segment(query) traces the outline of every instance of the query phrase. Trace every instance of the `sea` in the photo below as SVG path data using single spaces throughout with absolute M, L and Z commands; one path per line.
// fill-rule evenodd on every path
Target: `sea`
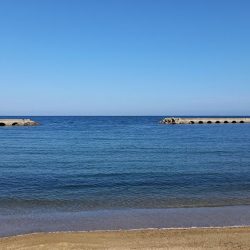
M 0 236 L 4 236 L 46 231 L 103 230 L 150 228 L 229 226 L 239 226 L 250 225 L 250 124 L 210 124 L 168 125 L 160 124 L 161 116 L 109 116 L 56 116 L 40 117 L 27 117 L 41 124 L 37 126 L 26 126 L 0 127 Z

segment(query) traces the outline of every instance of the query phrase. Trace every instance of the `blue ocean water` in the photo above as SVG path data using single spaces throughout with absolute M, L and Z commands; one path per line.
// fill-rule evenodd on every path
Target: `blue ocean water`
M 41 208 L 72 211 L 100 209 L 141 208 L 196 207 L 250 204 L 250 124 L 170 125 L 159 124 L 161 117 L 32 117 L 33 120 L 40 122 L 41 126 L 31 127 L 0 127 L 0 208 L 3 213 L 8 213 L 23 208 Z

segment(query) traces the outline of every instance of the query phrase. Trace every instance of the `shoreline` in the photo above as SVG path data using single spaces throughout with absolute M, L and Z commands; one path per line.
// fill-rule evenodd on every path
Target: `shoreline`
M 250 226 L 220 227 L 201 228 L 161 229 L 163 228 L 155 229 L 118 230 L 106 231 L 108 230 L 97 231 L 86 231 L 82 232 L 78 231 L 74 232 L 40 232 L 16 236 L 4 237 L 0 238 L 0 248 L 3 249 L 72 249 L 155 249 L 226 249 L 247 249 L 250 244 Z
M 250 230 L 250 225 L 237 225 L 233 226 L 225 226 L 197 227 L 184 227 L 156 228 L 145 228 L 119 229 L 95 230 L 84 230 L 76 231 L 72 230 L 66 231 L 53 231 L 47 232 L 45 231 L 20 234 L 16 235 L 4 236 L 0 236 L 0 240 L 4 239 L 8 239 L 18 237 L 32 236 L 35 235 L 46 234 L 50 235 L 51 234 L 57 234 L 86 233 L 96 233 L 121 232 L 125 232 L 144 231 L 169 231 L 174 230 L 172 231 L 178 230 L 176 231 L 183 230 L 196 230 L 202 229 L 200 230 L 207 229 L 232 229 L 249 228 Z

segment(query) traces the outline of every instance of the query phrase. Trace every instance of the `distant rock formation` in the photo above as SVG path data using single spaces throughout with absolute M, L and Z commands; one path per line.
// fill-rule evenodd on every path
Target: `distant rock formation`
M 34 126 L 39 125 L 39 123 L 31 120 L 32 119 L 0 119 L 0 126 Z

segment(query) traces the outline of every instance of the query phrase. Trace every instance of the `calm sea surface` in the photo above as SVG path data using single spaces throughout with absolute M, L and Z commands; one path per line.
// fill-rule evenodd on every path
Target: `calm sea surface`
M 172 126 L 159 124 L 161 117 L 32 117 L 33 120 L 40 122 L 42 126 L 30 127 L 0 127 L 0 216 L 15 216 L 36 211 L 57 212 L 69 212 L 92 211 L 120 209 L 148 209 L 190 207 L 203 207 L 235 205 L 250 205 L 250 124 L 176 125 Z

